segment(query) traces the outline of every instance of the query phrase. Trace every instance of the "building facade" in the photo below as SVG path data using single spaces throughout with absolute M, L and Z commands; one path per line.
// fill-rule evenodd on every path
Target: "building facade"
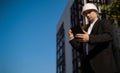
M 100 6 L 104 4 L 108 4 L 112 1 L 110 0 L 68 0 L 68 3 L 59 21 L 57 26 L 56 39 L 56 73 L 81 73 L 81 66 L 80 57 L 80 53 L 73 48 L 71 46 L 69 43 L 68 30 L 72 27 L 77 26 L 75 25 L 79 25 L 81 26 L 87 23 L 86 18 L 85 18 L 81 15 L 82 7 L 85 3 L 93 3 L 98 7 L 100 15 L 101 13 Z M 117 45 L 120 45 L 120 40 L 119 35 L 120 37 L 120 32 L 119 28 L 113 28 L 115 29 L 114 32 L 114 43 L 115 47 L 113 53 L 114 51 L 115 59 L 116 59 L 119 70 L 120 70 L 120 46 Z
M 73 2 L 73 0 L 69 0 L 67 5 L 66 6 L 66 7 L 57 25 L 57 27 L 56 32 L 57 30 L 56 35 L 56 73 L 73 73 L 72 70 L 73 72 L 72 59 L 72 48 L 70 44 L 69 45 L 68 30 L 70 27 L 70 8 Z

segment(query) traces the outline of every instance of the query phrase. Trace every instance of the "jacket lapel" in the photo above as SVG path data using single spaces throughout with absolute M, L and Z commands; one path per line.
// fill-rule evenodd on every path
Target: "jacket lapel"
M 100 23 L 101 20 L 99 18 L 95 23 L 92 29 L 91 34 L 92 34 L 96 33 L 99 27 Z

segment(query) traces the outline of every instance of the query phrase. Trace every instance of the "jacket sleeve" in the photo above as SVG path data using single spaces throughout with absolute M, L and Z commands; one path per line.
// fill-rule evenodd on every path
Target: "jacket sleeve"
M 69 42 L 73 48 L 74 49 L 75 49 L 80 52 L 82 53 L 83 51 L 83 43 L 81 43 L 79 39 L 75 39 L 75 38 L 69 41 Z
M 69 42 L 73 48 L 78 49 L 79 48 L 79 44 L 76 39 L 73 39 L 69 41 Z

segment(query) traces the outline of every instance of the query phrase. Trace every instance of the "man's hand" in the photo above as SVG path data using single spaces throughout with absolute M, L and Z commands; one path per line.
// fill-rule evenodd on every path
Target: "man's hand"
M 84 30 L 83 29 L 84 34 L 76 34 L 75 38 L 76 36 L 76 38 L 80 38 L 80 42 L 86 42 L 84 43 L 89 42 L 89 34 Z
M 68 33 L 71 40 L 72 38 L 73 40 L 74 36 L 71 29 L 68 31 Z

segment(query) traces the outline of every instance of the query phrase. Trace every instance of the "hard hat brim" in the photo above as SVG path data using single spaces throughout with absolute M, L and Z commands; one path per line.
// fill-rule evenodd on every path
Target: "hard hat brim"
M 84 11 L 83 10 L 82 15 L 85 15 L 85 12 L 91 11 L 98 12 L 98 10 L 94 9 L 89 9 Z

